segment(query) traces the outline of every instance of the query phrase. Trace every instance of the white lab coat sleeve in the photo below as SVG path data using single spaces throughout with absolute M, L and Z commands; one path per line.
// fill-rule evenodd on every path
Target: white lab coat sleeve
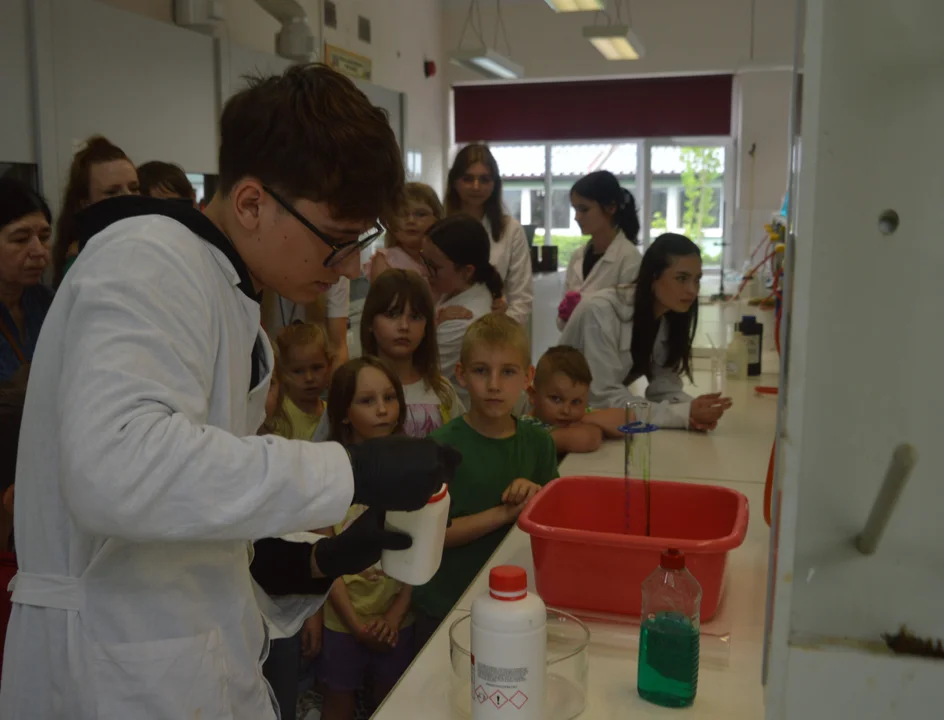
M 63 373 L 59 383 L 59 416 L 60 486 L 75 523 L 89 533 L 135 541 L 184 539 L 213 541 L 250 540 L 332 525 L 342 519 L 354 496 L 350 459 L 341 445 L 291 441 L 273 436 L 238 437 L 208 423 L 211 398 L 228 405 L 227 393 L 248 393 L 249 387 L 231 387 L 233 380 L 215 371 L 218 331 L 213 313 L 220 300 L 211 294 L 221 281 L 188 264 L 178 249 L 162 249 L 160 243 L 129 236 L 126 242 L 114 241 L 95 276 L 69 284 L 73 302 L 62 343 Z M 232 359 L 232 365 L 250 360 Z
M 574 312 L 561 335 L 559 343 L 577 348 L 583 353 L 591 370 L 590 405 L 595 408 L 623 407 L 627 401 L 643 399 L 633 395 L 623 381 L 632 366 L 631 357 L 622 357 L 619 347 L 620 328 L 611 321 L 617 317 L 605 312 L 605 307 L 594 302 L 581 303 Z
M 581 274 L 583 259 L 586 246 L 582 246 L 573 252 L 569 260 L 565 278 L 564 294 L 571 291 L 579 291 L 583 282 Z
M 504 292 L 508 305 L 506 314 L 513 319 L 522 324 L 526 324 L 532 311 L 533 297 L 533 281 L 530 255 L 530 251 L 524 229 L 516 221 L 509 219 L 514 224 L 512 232 L 500 241 L 510 243 L 510 256 L 508 273 L 504 280 L 505 285 Z
M 440 324 L 436 330 L 440 356 L 440 365 L 443 376 L 451 379 L 455 373 L 455 369 L 460 357 L 462 343 L 466 332 L 472 321 L 467 319 L 459 319 L 455 320 L 448 320 Z
M 617 285 L 630 285 L 636 282 L 640 266 L 642 261 L 642 256 L 634 246 L 631 252 L 626 253 L 619 269 L 617 281 Z
M 682 390 L 683 386 L 681 377 L 672 369 L 653 363 L 646 392 L 646 398 L 652 403 L 650 422 L 660 427 L 688 429 L 692 398 Z

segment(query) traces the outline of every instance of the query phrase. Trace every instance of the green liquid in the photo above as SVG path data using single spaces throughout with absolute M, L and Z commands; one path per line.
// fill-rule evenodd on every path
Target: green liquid
M 693 627 L 689 618 L 677 613 L 665 612 L 644 621 L 641 627 L 637 683 L 638 694 L 645 700 L 664 707 L 687 707 L 692 705 L 696 696 L 699 662 L 699 631 Z

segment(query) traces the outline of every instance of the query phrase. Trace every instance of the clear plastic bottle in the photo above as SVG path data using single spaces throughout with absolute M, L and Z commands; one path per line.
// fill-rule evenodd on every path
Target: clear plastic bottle
M 642 606 L 637 685 L 638 694 L 645 700 L 664 707 L 688 707 L 694 703 L 697 689 L 700 643 L 700 606 L 702 591 L 700 584 L 686 568 L 684 555 L 678 550 L 671 549 L 662 554 L 660 566 L 642 584 Z

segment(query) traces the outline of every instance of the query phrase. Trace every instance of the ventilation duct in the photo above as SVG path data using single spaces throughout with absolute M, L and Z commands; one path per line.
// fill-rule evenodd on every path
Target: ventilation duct
M 315 52 L 315 38 L 308 23 L 307 15 L 303 7 L 295 0 L 255 0 L 260 7 L 281 23 L 281 28 L 276 35 L 276 51 L 278 55 L 298 62 L 306 62 L 312 60 Z

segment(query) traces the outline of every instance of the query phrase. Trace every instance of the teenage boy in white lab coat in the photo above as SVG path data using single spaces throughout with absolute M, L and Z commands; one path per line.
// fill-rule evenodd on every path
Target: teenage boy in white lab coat
M 36 349 L 22 427 L 17 475 L 16 542 L 20 571 L 16 579 L 0 691 L 0 717 L 84 720 L 93 718 L 273 720 L 278 715 L 261 672 L 270 634 L 292 633 L 316 610 L 334 577 L 364 569 L 378 560 L 382 548 L 409 545 L 408 537 L 383 531 L 382 510 L 419 508 L 454 468 L 454 458 L 433 442 L 392 438 L 351 449 L 257 436 L 273 364 L 271 349 L 260 328 L 258 295 L 264 287 L 300 303 L 312 301 L 345 274 L 356 274 L 360 246 L 381 232 L 375 221 L 395 208 L 404 183 L 400 152 L 386 117 L 347 79 L 324 66 L 308 65 L 256 82 L 229 100 L 221 117 L 220 188 L 203 215 L 179 203 L 139 197 L 114 198 L 90 207 L 82 221 L 88 241 L 55 297 Z M 282 536 L 340 522 L 352 500 L 369 505 L 374 514 L 338 537 L 308 544 L 286 543 L 288 596 L 279 606 L 262 592 L 250 576 L 251 540 Z

